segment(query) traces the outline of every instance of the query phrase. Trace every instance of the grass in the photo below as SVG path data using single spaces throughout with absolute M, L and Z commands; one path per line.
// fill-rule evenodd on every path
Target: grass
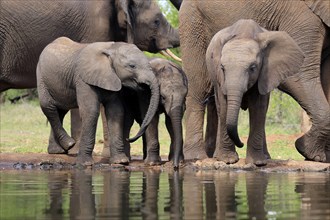
M 37 101 L 25 101 L 23 100 L 16 104 L 5 103 L 0 105 L 0 153 L 5 153 L 13 152 L 18 153 L 41 152 L 46 153 L 47 151 L 48 138 L 50 130 L 50 126 L 42 112 Z M 268 148 L 273 159 L 289 159 L 302 160 L 303 158 L 296 150 L 294 147 L 294 142 L 299 132 L 298 128 L 292 129 L 287 129 L 281 125 L 267 124 L 266 128 Z M 170 139 L 165 126 L 163 114 L 160 120 L 160 124 L 159 128 L 160 134 L 161 155 L 168 155 Z M 245 112 L 240 112 L 240 119 L 239 132 L 245 144 L 248 133 L 248 114 Z M 101 125 L 101 121 L 99 120 L 96 138 L 97 142 L 95 146 L 95 151 L 98 155 L 102 150 L 103 144 L 103 137 Z M 140 138 L 139 140 L 133 143 L 131 147 L 131 155 L 142 155 L 142 142 Z M 67 131 L 70 131 L 69 126 L 70 119 L 69 114 L 64 121 L 64 126 Z M 239 156 L 243 158 L 245 157 L 246 146 L 242 149 L 238 149 Z M 138 126 L 135 124 L 130 135 L 133 136 L 138 130 Z

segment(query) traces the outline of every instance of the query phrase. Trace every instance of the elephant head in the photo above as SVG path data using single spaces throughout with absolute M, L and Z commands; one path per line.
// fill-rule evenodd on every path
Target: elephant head
M 159 87 L 158 82 L 150 66 L 149 61 L 142 51 L 138 49 L 135 45 L 126 43 L 104 43 L 100 42 L 91 44 L 84 49 L 80 54 L 79 70 L 82 80 L 87 83 L 107 90 L 118 91 L 124 86 L 132 88 L 136 90 L 140 88 L 139 84 L 146 84 L 151 90 L 151 95 L 150 104 L 139 131 L 135 137 L 128 140 L 132 142 L 138 139 L 144 132 L 158 109 L 159 99 Z
M 287 78 L 298 72 L 304 60 L 304 56 L 302 51 L 292 38 L 286 32 L 276 31 L 267 31 L 252 20 L 240 20 L 234 24 L 220 31 L 213 37 L 208 47 L 206 55 L 207 68 L 211 76 L 214 87 L 225 96 L 227 101 L 227 111 L 226 120 L 227 132 L 229 136 L 238 147 L 242 147 L 243 145 L 239 138 L 237 131 L 237 123 L 239 110 L 242 103 L 242 97 L 249 89 L 256 85 L 260 94 L 263 95 L 267 94 L 279 85 L 283 81 Z
M 185 109 L 185 103 L 186 97 L 188 90 L 188 82 L 186 76 L 180 67 L 174 63 L 164 59 L 158 58 L 150 60 L 150 64 L 158 80 L 160 87 L 160 106 L 162 106 L 161 110 L 165 112 L 166 116 L 166 123 L 170 133 L 171 137 L 171 147 L 170 151 L 169 160 L 174 162 L 174 166 L 178 167 L 179 162 L 184 159 L 183 156 L 183 135 L 182 122 L 183 116 Z
M 119 39 L 126 38 L 127 43 L 133 43 L 139 47 L 139 49 L 155 53 L 165 49 L 179 46 L 179 37 L 177 29 L 174 29 L 167 21 L 160 10 L 159 6 L 157 4 L 154 0 L 116 0 L 115 4 L 117 12 L 117 17 L 118 25 L 120 29 L 120 34 Z

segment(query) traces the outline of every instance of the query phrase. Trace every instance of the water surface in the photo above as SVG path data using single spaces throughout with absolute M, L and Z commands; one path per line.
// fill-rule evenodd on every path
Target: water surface
M 330 219 L 330 173 L 280 173 L 207 171 L 189 172 L 164 172 L 152 170 L 147 170 L 143 172 L 134 172 L 114 170 L 108 171 L 23 171 L 0 171 L 0 219 L 200 219 Z

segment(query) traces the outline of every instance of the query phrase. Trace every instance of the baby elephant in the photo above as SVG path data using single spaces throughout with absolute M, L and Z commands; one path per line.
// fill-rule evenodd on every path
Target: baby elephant
M 269 93 L 288 77 L 299 72 L 300 67 L 305 59 L 302 51 L 292 38 L 286 32 L 276 31 L 268 31 L 260 26 L 252 20 L 239 20 L 231 26 L 224 29 L 215 34 L 208 47 L 206 54 L 206 63 L 215 92 L 215 98 L 218 115 L 218 128 L 216 153 L 214 154 L 221 160 L 227 163 L 234 163 L 238 161 L 238 156 L 235 150 L 235 145 L 242 148 L 243 144 L 239 138 L 237 131 L 237 123 L 240 106 L 244 109 L 249 109 L 250 121 L 250 131 L 247 146 L 247 151 L 246 162 L 258 165 L 266 165 L 266 160 L 269 156 L 266 145 L 265 130 L 265 122 L 269 99 Z
M 165 59 L 157 58 L 150 60 L 150 64 L 158 81 L 160 88 L 160 100 L 158 112 L 154 117 L 143 137 L 144 158 L 147 165 L 156 165 L 160 164 L 161 160 L 159 153 L 158 127 L 159 119 L 159 114 L 165 113 L 166 126 L 170 136 L 171 140 L 169 160 L 173 161 L 174 167 L 178 167 L 180 162 L 184 160 L 183 151 L 183 141 L 182 120 L 185 109 L 185 101 L 187 93 L 187 88 L 188 84 L 186 76 L 182 70 L 181 67 L 174 63 Z M 130 100 L 129 102 L 125 102 L 126 109 L 128 113 L 125 128 L 126 128 L 125 135 L 128 136 L 131 127 L 135 119 L 140 125 L 142 116 L 145 114 L 150 101 L 150 91 L 146 89 L 135 94 L 128 90 L 124 90 L 124 100 Z M 129 146 L 127 146 L 127 152 L 129 155 Z
M 54 136 L 63 148 L 64 150 L 68 150 L 74 146 L 75 142 L 67 133 L 62 126 L 63 119 L 68 110 L 79 107 L 79 111 L 82 119 L 82 129 L 79 141 L 79 152 L 77 158 L 77 163 L 87 165 L 93 164 L 92 156 L 95 140 L 96 127 L 100 109 L 100 104 L 103 104 L 109 130 L 111 145 L 111 152 L 110 163 L 118 163 L 127 164 L 129 160 L 124 151 L 123 127 L 124 125 L 124 109 L 118 92 L 123 86 L 131 88 L 135 90 L 139 89 L 139 84 L 146 84 L 151 90 L 150 104 L 141 126 L 140 130 L 134 139 L 136 139 L 141 136 L 157 111 L 159 102 L 159 86 L 146 56 L 133 44 L 109 42 L 100 42 L 88 44 L 83 44 L 75 42 L 65 37 L 60 37 L 46 47 L 41 54 L 37 67 L 37 83 L 40 102 L 42 110 L 47 117 L 54 132 Z

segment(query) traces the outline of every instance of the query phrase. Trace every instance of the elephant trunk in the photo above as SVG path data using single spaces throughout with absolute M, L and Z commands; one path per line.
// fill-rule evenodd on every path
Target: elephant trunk
M 170 40 L 170 44 L 174 47 L 172 48 L 178 47 L 180 46 L 179 33 L 178 29 L 176 29 L 172 27 L 170 27 L 170 34 L 169 32 Z
M 137 140 L 140 136 L 142 136 L 145 131 L 156 113 L 158 109 L 160 93 L 159 90 L 159 85 L 157 80 L 154 76 L 152 79 L 153 79 L 150 84 L 151 94 L 150 103 L 146 114 L 140 127 L 140 129 L 136 135 L 134 136 L 136 137 L 130 138 L 128 140 L 129 142 L 133 142 Z
M 183 131 L 182 126 L 183 110 L 181 106 L 180 106 L 172 109 L 169 114 L 170 115 L 173 132 L 173 134 L 172 147 L 174 155 L 170 155 L 173 156 L 174 169 L 179 167 L 180 159 L 183 159 Z
M 228 135 L 237 147 L 242 148 L 244 144 L 241 141 L 238 135 L 237 127 L 238 117 L 242 99 L 242 94 L 235 92 L 232 93 L 228 92 L 227 99 L 227 112 L 226 123 L 227 131 Z
M 178 29 L 174 28 L 168 23 L 166 28 L 163 29 L 158 35 L 156 39 L 157 39 L 154 43 L 156 44 L 151 46 L 153 47 L 149 48 L 150 53 L 151 52 L 157 52 L 170 48 L 174 48 L 180 46 L 179 34 Z

